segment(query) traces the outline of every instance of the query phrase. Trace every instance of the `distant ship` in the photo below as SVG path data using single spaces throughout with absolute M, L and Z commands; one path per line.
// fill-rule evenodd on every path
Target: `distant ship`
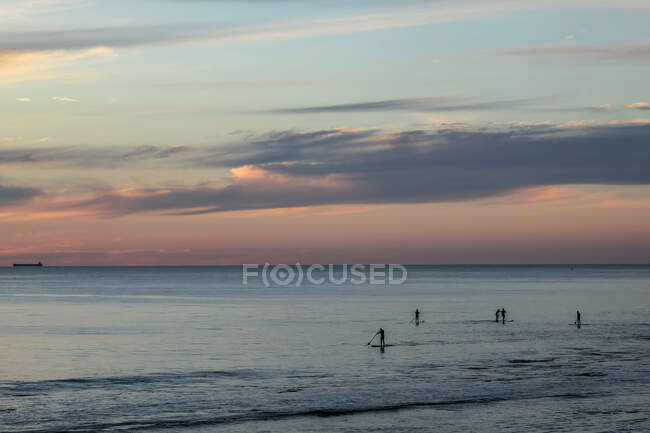
M 14 264 L 13 267 L 43 267 L 43 263 L 39 261 L 38 263 L 34 264 Z

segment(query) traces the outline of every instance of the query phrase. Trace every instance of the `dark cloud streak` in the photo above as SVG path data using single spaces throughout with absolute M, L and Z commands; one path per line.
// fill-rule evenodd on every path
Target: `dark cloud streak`
M 436 132 L 413 130 L 390 135 L 379 131 L 360 131 L 329 130 L 304 133 L 289 131 L 276 133 L 229 150 L 228 159 L 206 158 L 195 162 L 214 167 L 249 165 L 263 176 L 235 177 L 224 187 L 205 187 L 141 191 L 127 196 L 114 192 L 101 194 L 92 199 L 74 203 L 72 207 L 90 209 L 113 216 L 146 212 L 184 214 L 341 204 L 410 203 L 460 201 L 505 194 L 521 188 L 565 184 L 650 184 L 650 125 L 627 125 L 564 129 L 553 127 L 519 128 L 503 132 L 449 130 Z
M 22 149 L 0 149 L 0 165 L 17 164 L 39 164 L 70 168 L 118 168 L 128 163 L 136 163 L 151 160 L 170 158 L 190 151 L 190 147 L 179 145 L 163 148 L 152 145 L 142 145 L 130 149 L 110 148 L 99 147 L 95 148 L 88 148 L 72 146 Z
M 629 43 L 610 45 L 565 45 L 535 46 L 502 50 L 492 51 L 493 54 L 506 56 L 527 57 L 569 60 L 576 61 L 618 61 L 622 60 L 639 61 L 643 62 L 650 61 L 650 41 L 638 41 Z
M 464 102 L 464 99 L 454 96 L 434 96 L 436 97 L 414 98 L 409 98 L 366 102 L 332 105 L 328 105 L 271 110 L 272 113 L 285 114 L 297 114 L 345 112 L 401 111 L 436 112 L 494 110 L 509 109 L 528 104 L 538 100 L 539 99 L 525 99 L 479 102 Z
M 0 207 L 19 202 L 33 198 L 42 194 L 42 191 L 34 188 L 19 187 L 7 186 L 0 185 Z
M 228 27 L 211 26 L 194 24 L 188 25 L 129 26 L 122 26 L 98 28 L 84 28 L 67 30 L 15 33 L 0 33 L 0 50 L 13 51 L 41 51 L 65 49 L 82 49 L 100 46 L 123 47 L 190 41 L 206 37 L 220 31 L 225 31 Z

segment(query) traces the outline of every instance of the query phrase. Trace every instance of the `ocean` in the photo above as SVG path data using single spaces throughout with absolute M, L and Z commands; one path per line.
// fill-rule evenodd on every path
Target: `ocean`
M 0 269 L 0 432 L 449 432 L 453 431 L 500 432 L 650 432 L 650 266 L 409 266 L 407 282 L 399 286 L 342 284 L 266 287 L 258 280 L 244 287 L 241 267 L 151 267 Z M 366 345 L 381 326 L 386 331 L 386 351 Z M 510 323 L 494 323 L 496 308 L 506 308 Z M 578 309 L 583 313 L 583 328 L 572 326 Z M 416 307 L 422 312 L 419 326 L 412 319 Z

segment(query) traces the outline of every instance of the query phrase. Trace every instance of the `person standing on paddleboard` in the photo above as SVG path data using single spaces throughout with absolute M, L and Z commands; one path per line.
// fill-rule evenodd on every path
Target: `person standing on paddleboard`
M 383 350 L 385 346 L 385 333 L 382 327 L 379 330 L 367 344 L 367 345 L 371 345 L 371 344 L 375 338 L 379 335 L 380 337 L 380 342 L 379 347 Z M 374 346 L 372 347 L 378 347 L 376 346 L 372 345 Z
M 379 335 L 380 337 L 380 348 L 382 348 L 382 350 L 385 346 L 385 333 L 383 329 L 384 328 L 380 328 L 376 335 L 374 336 Z
M 495 315 L 495 322 L 499 323 L 500 311 L 502 310 L 498 309 L 497 308 Z
M 419 326 L 420 322 L 420 313 L 419 308 L 416 308 L 415 315 L 414 319 L 410 322 L 412 322 L 417 326 Z
M 581 327 L 581 312 L 578 310 L 577 309 L 576 316 L 576 325 L 579 327 Z
M 506 311 L 504 307 L 503 309 L 502 307 L 501 312 L 502 323 L 505 324 L 506 320 Z

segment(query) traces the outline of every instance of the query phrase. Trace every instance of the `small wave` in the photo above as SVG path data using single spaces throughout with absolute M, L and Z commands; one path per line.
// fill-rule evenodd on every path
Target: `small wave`
M 569 393 L 565 394 L 552 396 L 556 398 L 569 399 L 578 399 L 589 398 L 593 396 L 589 394 L 572 393 Z
M 23 381 L 5 382 L 0 382 L 0 394 L 6 392 L 12 396 L 31 396 L 54 389 L 70 387 L 75 388 L 89 388 L 113 386 L 125 386 L 160 383 L 175 383 L 181 381 L 200 379 L 236 377 L 241 378 L 259 378 L 263 373 L 252 370 L 235 370 L 233 371 L 199 371 L 184 373 L 159 373 L 146 375 L 128 376 L 98 377 L 85 377 L 47 380 L 28 382 Z
M 139 431 L 155 429 L 172 429 L 195 428 L 203 426 L 226 424 L 232 424 L 253 421 L 261 421 L 287 419 L 301 417 L 331 417 L 372 413 L 395 411 L 420 407 L 440 407 L 473 404 L 485 404 L 506 400 L 501 398 L 491 398 L 466 399 L 432 402 L 414 402 L 390 405 L 343 408 L 334 408 L 312 409 L 300 411 L 280 411 L 276 412 L 262 411 L 252 411 L 246 414 L 236 415 L 227 415 L 218 417 L 186 419 L 165 419 L 149 421 L 136 420 L 112 423 L 90 423 L 71 426 L 63 426 L 50 429 L 30 430 L 30 433 L 62 433 L 66 432 L 85 433 L 114 430 L 127 431 Z
M 523 376 L 521 377 L 506 377 L 490 379 L 481 379 L 482 382 L 498 382 L 496 383 L 503 382 L 503 383 L 516 382 L 526 381 L 540 377 L 538 376 Z
M 295 387 L 297 388 L 289 388 L 285 390 L 281 391 L 277 392 L 281 394 L 284 393 L 294 393 L 303 391 L 303 388 Z
M 365 413 L 394 411 L 420 407 L 437 407 L 476 404 L 483 404 L 499 402 L 508 399 L 493 397 L 487 397 L 483 398 L 450 400 L 448 401 L 426 402 L 413 402 L 391 405 L 354 408 L 328 409 L 321 409 L 308 411 L 300 413 L 300 416 L 313 416 L 326 417 L 350 415 Z
M 607 376 L 607 374 L 599 372 L 586 372 L 584 373 L 580 373 L 571 375 L 571 376 L 580 377 L 602 377 Z
M 588 351 L 582 352 L 586 355 L 600 358 L 605 359 L 620 359 L 627 355 L 636 355 L 638 352 L 630 350 L 626 351 L 625 350 L 619 351 L 595 351 L 591 350 L 593 351 Z
M 232 424 L 254 421 L 261 421 L 287 419 L 303 417 L 332 417 L 396 411 L 429 407 L 431 408 L 489 404 L 512 400 L 532 400 L 542 398 L 565 398 L 569 399 L 590 397 L 588 394 L 575 394 L 574 393 L 554 395 L 494 397 L 483 397 L 435 401 L 417 401 L 388 405 L 383 405 L 352 407 L 339 407 L 275 412 L 260 410 L 253 410 L 247 413 L 201 418 L 185 418 L 150 420 L 134 420 L 110 423 L 90 423 L 67 426 L 62 425 L 47 429 L 38 429 L 30 430 L 30 433 L 62 433 L 66 432 L 85 433 L 114 430 L 125 431 L 144 431 L 154 429 L 168 429 L 172 430 L 196 428 L 202 426 Z
M 507 361 L 511 364 L 522 364 L 543 363 L 552 362 L 556 359 L 554 358 L 550 358 L 546 359 L 515 359 Z

